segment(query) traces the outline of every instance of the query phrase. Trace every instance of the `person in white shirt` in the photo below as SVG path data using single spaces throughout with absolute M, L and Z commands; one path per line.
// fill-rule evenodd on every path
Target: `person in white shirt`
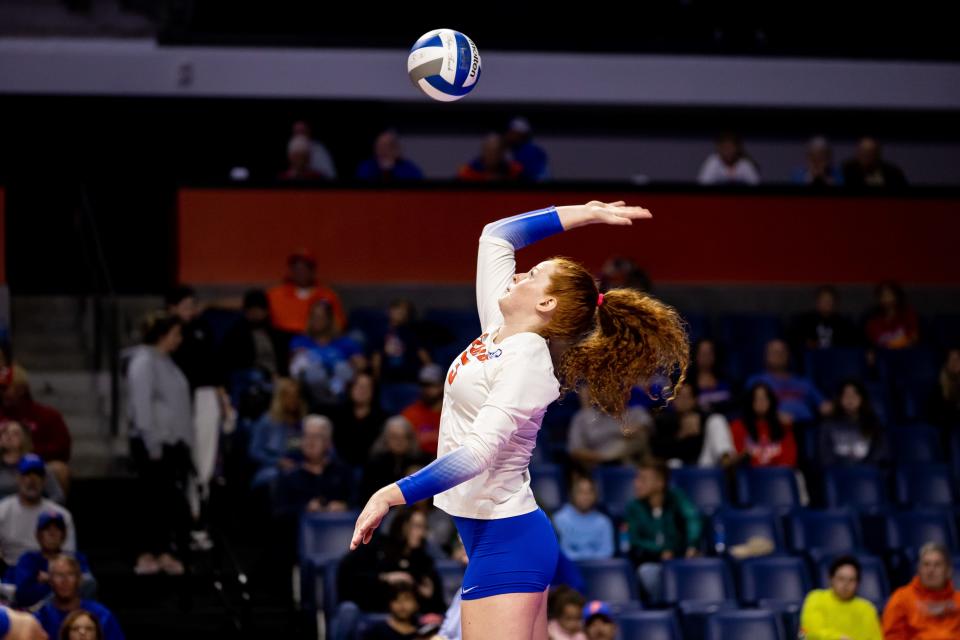
M 701 167 L 698 177 L 698 183 L 705 185 L 741 184 L 750 185 L 756 185 L 760 183 L 760 175 L 754 162 L 747 156 L 740 138 L 734 133 L 723 133 L 716 139 L 716 151 L 708 156 Z
M 679 371 L 677 386 L 682 385 L 689 349 L 683 323 L 676 310 L 639 291 L 618 288 L 601 295 L 593 277 L 583 266 L 561 257 L 543 261 L 524 273 L 515 273 L 514 251 L 550 235 L 593 223 L 624 225 L 652 216 L 649 211 L 620 202 L 606 204 L 594 201 L 585 205 L 551 208 L 523 214 L 488 224 L 480 237 L 477 274 L 477 302 L 483 333 L 450 364 L 445 381 L 437 460 L 416 473 L 375 492 L 357 520 L 351 548 L 367 543 L 391 506 L 413 503 L 434 496 L 434 505 L 453 516 L 469 560 L 461 590 L 463 639 L 546 639 L 546 593 L 559 557 L 557 538 L 547 516 L 538 507 L 531 492 L 528 466 L 546 407 L 565 389 L 587 387 L 596 407 L 616 417 L 623 416 L 634 382 Z

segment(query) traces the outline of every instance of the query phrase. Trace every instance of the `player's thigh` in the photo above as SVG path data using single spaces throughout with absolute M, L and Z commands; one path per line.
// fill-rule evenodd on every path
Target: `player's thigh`
M 548 640 L 547 625 L 547 621 L 548 587 L 542 594 L 540 609 L 534 622 L 534 627 L 532 635 L 532 640 Z
M 470 600 L 463 600 L 461 610 L 462 640 L 487 640 L 494 638 L 501 640 L 529 640 L 533 635 L 536 623 L 546 599 L 546 592 L 535 592 L 531 593 L 508 593 Z

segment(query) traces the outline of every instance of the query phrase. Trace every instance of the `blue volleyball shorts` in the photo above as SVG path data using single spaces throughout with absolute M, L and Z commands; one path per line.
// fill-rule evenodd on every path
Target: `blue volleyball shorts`
M 489 520 L 455 517 L 453 519 L 464 545 L 468 560 L 461 591 L 462 600 L 469 600 L 509 593 L 520 593 L 543 592 L 550 585 L 556 570 L 559 554 L 559 547 L 555 532 L 549 519 L 540 508 L 530 513 L 506 518 Z

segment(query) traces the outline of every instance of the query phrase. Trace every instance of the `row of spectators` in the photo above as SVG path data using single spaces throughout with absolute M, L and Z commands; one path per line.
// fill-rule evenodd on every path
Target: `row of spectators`
M 537 182 L 551 179 L 549 157 L 544 148 L 534 142 L 531 124 L 524 118 L 514 118 L 503 133 L 491 132 L 484 137 L 478 155 L 458 168 L 455 178 L 467 182 Z M 832 146 L 825 136 L 816 136 L 807 143 L 804 163 L 793 171 L 789 181 L 797 185 L 871 187 L 901 187 L 907 184 L 904 171 L 884 158 L 880 141 L 870 136 L 859 139 L 854 156 L 840 164 L 835 163 Z M 739 135 L 727 131 L 717 137 L 715 150 L 703 161 L 696 178 L 698 183 L 706 185 L 740 184 L 753 186 L 763 182 L 760 166 L 748 153 Z M 313 138 L 308 124 L 301 121 L 295 123 L 287 147 L 287 167 L 278 178 L 287 181 L 330 181 L 339 178 L 330 154 L 322 143 Z M 403 154 L 398 131 L 386 130 L 379 134 L 374 142 L 372 155 L 358 166 L 353 178 L 363 181 L 387 183 L 424 180 L 424 173 L 418 165 Z

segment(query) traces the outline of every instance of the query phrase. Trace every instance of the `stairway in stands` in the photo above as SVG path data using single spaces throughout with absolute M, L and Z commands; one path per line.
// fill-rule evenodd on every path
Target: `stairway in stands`
M 12 335 L 16 361 L 26 367 L 35 400 L 61 410 L 73 438 L 72 485 L 67 506 L 75 517 L 80 551 L 86 553 L 98 582 L 98 599 L 115 613 L 130 640 L 174 637 L 180 640 L 219 638 L 298 638 L 315 637 L 290 605 L 290 574 L 272 562 L 265 549 L 270 532 L 262 513 L 252 509 L 246 491 L 227 487 L 216 490 L 210 521 L 216 543 L 213 550 L 191 554 L 188 577 L 134 576 L 132 569 L 138 549 L 132 534 L 139 487 L 127 464 L 127 445 L 124 435 L 111 435 L 109 414 L 110 400 L 110 374 L 93 372 L 93 312 L 84 300 L 65 297 L 15 297 L 12 302 Z M 135 326 L 134 317 L 158 304 L 155 298 L 122 301 L 123 328 Z M 237 581 L 240 572 L 246 577 L 246 585 Z

